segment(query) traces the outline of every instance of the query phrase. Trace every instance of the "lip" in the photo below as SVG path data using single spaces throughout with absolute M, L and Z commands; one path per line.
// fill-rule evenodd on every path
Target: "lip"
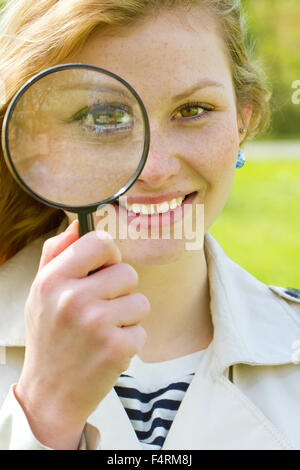
M 127 199 L 127 202 L 131 204 L 135 203 L 144 204 L 158 204 L 165 201 L 169 201 L 173 199 L 175 199 L 179 197 L 184 197 L 188 194 L 192 194 L 192 192 L 191 191 L 187 192 L 177 192 L 179 191 L 171 193 L 154 196 L 144 196 L 146 195 L 140 196 L 121 196 L 119 199 L 121 202 Z
M 123 207 L 117 203 L 113 203 L 117 213 L 121 217 L 119 218 L 129 224 L 133 223 L 137 228 L 146 229 L 154 228 L 152 229 L 159 229 L 163 227 L 171 226 L 182 218 L 184 213 L 190 210 L 195 199 L 199 192 L 195 191 L 195 192 L 190 193 L 180 206 L 175 209 L 170 209 L 167 213 L 154 214 L 150 215 L 136 214 L 130 211 L 128 211 Z M 141 203 L 146 203 L 144 196 Z M 160 198 L 160 201 L 166 201 L 167 199 Z M 183 209 L 183 208 L 189 204 L 188 208 Z M 185 193 L 181 196 L 185 196 L 189 193 Z M 136 197 L 134 202 L 138 202 Z

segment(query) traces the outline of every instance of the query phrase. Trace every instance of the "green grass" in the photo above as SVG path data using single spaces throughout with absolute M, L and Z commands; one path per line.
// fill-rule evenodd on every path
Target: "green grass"
M 282 160 L 272 161 L 248 161 L 243 168 L 237 171 L 234 185 L 229 199 L 225 207 L 210 230 L 231 258 L 264 283 L 291 287 L 300 288 L 300 160 Z

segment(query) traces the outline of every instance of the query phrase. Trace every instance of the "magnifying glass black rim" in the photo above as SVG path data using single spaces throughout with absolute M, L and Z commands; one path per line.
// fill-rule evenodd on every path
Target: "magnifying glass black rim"
M 67 64 L 62 64 L 51 67 L 44 70 L 33 77 L 24 84 L 13 98 L 7 110 L 5 120 L 3 124 L 4 128 L 4 143 L 7 162 L 17 180 L 24 189 L 32 196 L 41 202 L 53 207 L 80 214 L 83 213 L 90 213 L 95 211 L 99 205 L 105 205 L 115 201 L 131 187 L 141 173 L 145 165 L 147 159 L 150 143 L 150 129 L 148 116 L 144 105 L 139 95 L 130 84 L 116 74 L 112 72 L 93 65 L 81 63 L 69 63 Z M 136 171 L 126 184 L 117 192 L 108 198 L 94 203 L 83 206 L 71 206 L 53 202 L 34 192 L 21 177 L 13 162 L 9 149 L 9 135 L 8 137 L 10 118 L 19 100 L 29 87 L 45 76 L 58 71 L 69 69 L 70 68 L 82 68 L 97 71 L 105 74 L 117 80 L 125 86 L 136 98 L 140 106 L 145 125 L 145 135 L 143 153 Z

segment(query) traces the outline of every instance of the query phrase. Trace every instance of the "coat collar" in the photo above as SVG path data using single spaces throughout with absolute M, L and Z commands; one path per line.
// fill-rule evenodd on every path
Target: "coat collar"
M 211 313 L 214 326 L 213 353 L 213 364 L 212 373 L 217 376 L 223 373 L 231 364 L 244 363 L 255 365 L 275 365 L 292 363 L 292 344 L 299 336 L 300 324 L 293 315 L 288 302 L 284 302 L 280 299 L 264 284 L 259 281 L 228 257 L 221 246 L 210 233 L 206 231 L 204 245 L 208 267 L 211 302 Z M 31 285 L 37 271 L 43 243 L 48 238 L 64 230 L 67 225 L 66 218 L 60 225 L 58 229 L 48 233 L 31 243 L 0 267 L 0 346 L 25 346 L 24 306 Z
M 300 318 L 295 315 L 294 306 L 282 300 L 265 284 L 261 282 L 227 256 L 220 244 L 207 232 L 205 236 L 205 250 L 208 267 L 208 274 L 210 286 L 211 306 L 212 319 L 214 324 L 214 344 L 215 364 L 214 373 L 218 375 L 223 373 L 225 369 L 231 365 L 241 363 L 253 365 L 280 365 L 292 363 L 293 345 L 299 336 L 300 328 Z

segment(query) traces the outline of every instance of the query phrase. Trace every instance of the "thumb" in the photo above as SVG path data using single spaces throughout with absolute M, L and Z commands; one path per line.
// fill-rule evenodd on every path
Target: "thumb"
M 78 220 L 76 219 L 69 225 L 65 231 L 57 235 L 46 240 L 44 244 L 38 270 L 39 271 L 53 259 L 65 250 L 69 246 L 76 241 L 79 237 L 79 229 Z

